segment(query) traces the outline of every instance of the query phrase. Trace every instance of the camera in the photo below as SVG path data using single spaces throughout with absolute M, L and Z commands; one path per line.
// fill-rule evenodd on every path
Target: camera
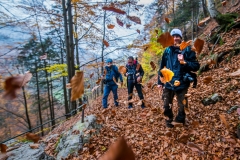
M 105 79 L 102 80 L 103 84 L 107 84 L 107 80 Z
M 191 82 L 189 83 L 194 82 L 194 78 L 188 73 L 186 73 L 183 77 L 183 81 L 187 82 Z

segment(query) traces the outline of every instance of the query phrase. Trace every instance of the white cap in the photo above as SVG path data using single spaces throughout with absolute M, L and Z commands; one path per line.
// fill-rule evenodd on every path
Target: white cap
M 175 35 L 179 35 L 182 39 L 182 34 L 181 30 L 177 29 L 173 29 L 170 34 L 171 36 Z

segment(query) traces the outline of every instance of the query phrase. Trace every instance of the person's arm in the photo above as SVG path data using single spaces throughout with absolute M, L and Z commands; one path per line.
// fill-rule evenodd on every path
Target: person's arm
M 184 58 L 185 64 L 181 64 L 181 65 L 183 68 L 183 70 L 188 71 L 194 71 L 194 72 L 199 70 L 200 66 L 200 65 L 196 57 L 196 53 L 193 51 L 189 49 L 190 50 L 189 52 L 184 54 Z
M 144 75 L 144 71 L 141 65 L 140 64 L 139 73 L 141 77 L 141 79 Z
M 117 73 L 119 77 L 121 82 L 123 82 L 123 79 L 121 73 L 119 71 L 117 65 L 116 67 L 115 70 L 116 68 L 116 73 Z

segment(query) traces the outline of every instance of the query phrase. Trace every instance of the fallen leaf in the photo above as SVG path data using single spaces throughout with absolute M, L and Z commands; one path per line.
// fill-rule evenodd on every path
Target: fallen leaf
M 133 16 L 127 16 L 127 18 L 134 22 L 138 24 L 141 24 L 141 19 L 139 17 Z
M 172 137 L 172 132 L 168 131 L 164 134 L 168 137 Z
M 210 76 L 206 76 L 208 77 L 204 77 L 203 82 L 204 84 L 208 84 L 212 81 L 212 77 Z
M 104 45 L 107 47 L 109 47 L 109 43 L 105 40 L 103 40 Z
M 194 41 L 194 46 L 196 50 L 196 53 L 200 54 L 202 50 L 204 45 L 204 41 L 198 38 Z
M 170 46 L 174 45 L 174 40 L 172 36 L 171 36 L 169 32 L 168 32 L 161 34 L 157 40 L 157 42 L 161 44 L 164 48 Z
M 101 86 L 99 85 L 94 87 L 93 86 L 92 92 L 93 92 L 99 88 Z
M 122 66 L 119 67 L 119 71 L 121 74 L 125 74 L 127 70 L 126 67 Z
M 39 144 L 29 144 L 30 148 L 33 149 L 38 149 L 39 148 Z
M 192 41 L 191 40 L 186 42 L 184 40 L 180 45 L 180 50 L 183 50 L 190 45 Z
M 181 135 L 180 136 L 178 140 L 181 144 L 182 143 L 186 144 L 190 136 L 187 134 L 185 133 Z
M 188 142 L 187 145 L 187 147 L 191 149 L 192 151 L 201 153 L 202 154 L 205 152 L 197 145 L 192 142 Z
M 155 70 L 156 68 L 156 66 L 154 62 L 152 60 L 150 63 L 152 70 Z
M 226 6 L 227 2 L 225 1 L 220 2 L 222 3 L 222 6 Z
M 7 148 L 9 148 L 4 144 L 0 144 L 1 152 L 2 153 L 6 153 L 7 152 Z
M 81 97 L 84 93 L 84 75 L 83 71 L 79 71 L 72 77 L 71 82 L 71 88 L 72 86 L 71 95 L 71 101 L 74 101 Z
M 186 160 L 187 159 L 187 155 L 184 153 L 182 153 L 182 160 Z
M 40 139 L 40 138 L 37 134 L 31 133 L 26 133 L 26 139 L 34 142 L 35 143 L 37 143 Z
M 91 73 L 90 76 L 90 78 L 92 78 L 94 74 L 95 73 Z
M 130 28 L 131 26 L 131 24 L 126 24 L 126 28 Z
M 106 10 L 115 12 L 121 14 L 126 14 L 126 12 L 120 9 L 116 8 L 113 6 L 105 6 L 101 8 L 104 10 Z
M 135 30 L 140 34 L 140 30 L 139 29 Z
M 239 115 L 240 117 L 240 108 L 237 108 L 237 112 Z
M 87 87 L 88 90 L 90 87 L 90 83 Z
M 240 69 L 237 70 L 237 71 L 230 74 L 230 76 L 240 76 Z
M 227 128 L 229 128 L 229 125 L 227 121 L 226 120 L 225 115 L 220 114 L 219 117 L 222 122 L 225 126 Z
M 118 139 L 115 143 L 110 146 L 108 150 L 100 159 L 101 160 L 135 160 L 135 156 L 130 146 L 129 147 L 126 141 L 126 140 L 122 137 Z
M 99 85 L 101 81 L 101 79 L 98 79 L 96 82 L 97 85 Z
M 166 68 L 165 66 L 164 68 L 159 71 L 162 73 L 165 83 L 166 82 L 170 82 L 171 81 L 173 76 L 174 76 L 174 74 L 171 70 Z
M 118 24 L 119 25 L 123 27 L 123 22 L 119 19 L 116 17 L 116 20 Z
M 165 17 L 165 22 L 169 24 L 170 22 L 169 18 Z
M 108 24 L 107 27 L 109 29 L 113 29 L 115 26 L 116 25 Z

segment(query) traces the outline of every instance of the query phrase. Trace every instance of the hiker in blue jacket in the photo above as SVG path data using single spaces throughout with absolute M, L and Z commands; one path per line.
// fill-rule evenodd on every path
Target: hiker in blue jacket
M 134 59 L 131 55 L 129 58 L 128 56 L 128 64 L 126 66 L 126 71 L 125 75 L 127 78 L 128 97 L 128 100 L 131 100 L 132 98 L 133 91 L 134 87 L 134 85 L 138 93 L 140 100 L 142 100 L 144 99 L 142 91 L 142 85 L 140 83 L 144 74 L 144 72 L 141 65 L 138 63 L 134 64 Z M 132 103 L 129 103 L 129 109 L 132 108 Z M 144 103 L 143 101 L 141 107 L 144 108 L 145 108 Z
M 175 122 L 182 123 L 184 124 L 186 115 L 184 109 L 184 100 L 191 82 L 193 82 L 194 78 L 191 71 L 195 72 L 196 71 L 200 68 L 200 65 L 196 58 L 196 54 L 195 52 L 191 50 L 191 46 L 186 47 L 183 51 L 180 50 L 179 45 L 181 44 L 182 40 L 182 34 L 181 30 L 177 29 L 173 29 L 170 34 L 173 36 L 174 40 L 174 45 L 167 48 L 165 50 L 163 54 L 158 74 L 159 74 L 158 82 L 158 86 L 161 90 L 162 89 L 164 88 L 163 92 L 164 110 L 164 115 L 169 118 L 166 122 L 166 126 L 171 128 L 174 127 L 171 123 L 173 120 L 173 114 L 171 106 L 175 94 L 177 98 L 178 108 L 178 113 L 176 117 L 175 118 Z M 160 71 L 160 70 L 164 68 L 165 67 L 169 69 L 174 72 L 174 75 L 170 83 L 166 83 L 165 85 L 160 81 L 160 77 L 164 77 L 163 76 Z M 175 80 L 181 81 L 179 86 L 174 86 L 174 84 Z
M 106 65 L 104 69 L 105 75 L 102 76 L 106 78 L 104 79 L 103 80 L 104 85 L 105 83 L 104 90 L 102 101 L 103 108 L 107 108 L 107 104 L 108 97 L 110 93 L 110 91 L 112 91 L 114 96 L 114 100 L 115 106 L 117 106 L 119 105 L 117 100 L 118 100 L 117 90 L 118 86 L 116 83 L 118 81 L 118 77 L 119 79 L 120 77 L 121 85 L 123 84 L 123 80 L 122 76 L 118 70 L 117 66 L 115 65 L 113 65 L 113 63 L 112 59 L 107 59 L 106 63 L 108 64 Z M 114 80 L 115 78 L 116 82 Z

